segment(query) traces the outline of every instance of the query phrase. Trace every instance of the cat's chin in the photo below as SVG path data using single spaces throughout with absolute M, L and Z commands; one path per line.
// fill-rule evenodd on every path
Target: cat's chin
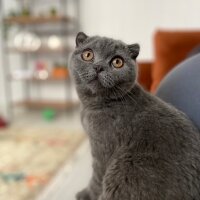
M 91 81 L 87 84 L 88 87 L 92 93 L 93 94 L 99 94 L 106 90 L 106 89 L 100 82 L 97 78 Z
M 98 96 L 102 98 L 110 99 L 114 99 L 123 98 L 123 96 L 127 96 L 125 95 L 130 92 L 132 88 L 130 85 L 128 87 L 118 86 L 115 87 L 115 86 L 108 88 L 103 86 L 98 80 L 93 80 L 95 81 L 90 82 L 89 86 L 88 84 L 87 86 L 92 95 Z
M 105 79 L 100 76 L 95 76 L 97 77 L 93 77 L 93 79 L 87 81 L 86 85 L 87 89 L 91 92 L 91 94 L 99 96 L 104 97 L 115 99 L 119 97 L 122 97 L 132 89 L 134 85 L 133 82 L 125 83 L 121 83 L 115 84 L 115 83 L 110 81 L 106 81 Z

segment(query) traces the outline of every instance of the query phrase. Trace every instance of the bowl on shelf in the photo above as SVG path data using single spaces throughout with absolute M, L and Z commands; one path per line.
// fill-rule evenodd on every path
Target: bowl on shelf
M 66 79 L 67 78 L 69 74 L 68 69 L 67 67 L 63 65 L 64 66 L 60 65 L 55 65 L 55 66 L 52 70 L 51 74 L 52 78 L 57 79 Z

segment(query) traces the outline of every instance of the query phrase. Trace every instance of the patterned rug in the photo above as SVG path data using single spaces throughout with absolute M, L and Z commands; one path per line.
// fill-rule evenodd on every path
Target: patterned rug
M 76 149 L 84 139 L 84 134 L 76 133 L 70 133 L 65 130 L 52 129 L 42 128 L 44 129 L 36 128 L 10 128 L 5 130 L 0 130 L 0 200 L 33 200 L 36 196 L 48 183 L 55 174 L 63 165 L 74 153 Z

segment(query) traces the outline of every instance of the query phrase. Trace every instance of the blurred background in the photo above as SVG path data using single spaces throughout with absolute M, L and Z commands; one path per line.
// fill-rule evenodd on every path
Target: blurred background
M 150 1 L 142 0 L 49 0 L 0 0 L 0 122 L 0 200 L 71 199 L 82 184 L 86 184 L 90 171 L 87 167 L 90 162 L 88 142 L 80 123 L 80 106 L 73 83 L 70 78 L 68 68 L 68 59 L 75 46 L 75 36 L 80 30 L 89 35 L 99 35 L 120 39 L 129 44 L 137 42 L 142 47 L 138 58 L 139 66 L 139 81 L 145 89 L 154 93 L 161 79 L 177 64 L 186 58 L 188 54 L 200 45 L 200 0 L 161 0 L 154 0 Z M 80 179 L 79 171 L 84 171 Z

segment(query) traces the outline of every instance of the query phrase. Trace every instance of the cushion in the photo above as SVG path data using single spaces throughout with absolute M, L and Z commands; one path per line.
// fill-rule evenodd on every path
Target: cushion
M 190 119 L 194 122 L 199 129 L 200 131 L 200 54 L 191 57 L 186 60 L 173 69 L 161 82 L 157 90 L 156 95 L 158 96 L 165 101 L 173 105 L 180 110 L 187 114 Z
M 188 53 L 197 45 L 200 44 L 200 31 L 157 31 L 155 35 L 154 41 L 155 51 L 155 61 L 152 67 L 152 79 L 151 92 L 155 92 L 156 89 L 160 82 L 169 71 L 177 64 L 187 57 Z

